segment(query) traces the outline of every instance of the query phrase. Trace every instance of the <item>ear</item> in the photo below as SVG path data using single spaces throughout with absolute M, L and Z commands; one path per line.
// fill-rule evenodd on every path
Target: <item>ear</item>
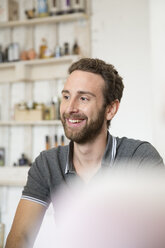
M 106 107 L 106 119 L 108 120 L 112 120 L 112 119 L 115 115 L 117 112 L 119 108 L 119 106 L 120 104 L 118 99 L 116 99 L 116 100 L 111 103 L 111 104 Z

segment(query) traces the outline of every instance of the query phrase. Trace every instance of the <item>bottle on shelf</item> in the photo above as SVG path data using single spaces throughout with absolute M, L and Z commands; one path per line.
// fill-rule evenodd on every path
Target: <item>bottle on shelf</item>
M 19 43 L 15 42 L 14 42 L 10 44 L 9 45 L 7 51 L 7 61 L 10 62 L 15 62 L 20 60 L 20 50 Z
M 45 59 L 45 53 L 47 49 L 47 42 L 45 38 L 42 39 L 42 44 L 40 46 L 40 51 L 39 58 L 43 59 L 44 57 Z
M 56 58 L 61 57 L 62 53 L 61 55 L 61 47 L 58 45 L 56 45 L 55 50 L 55 56 Z
M 13 60 L 13 47 L 12 42 L 8 47 L 7 56 L 7 60 L 8 62 L 12 62 Z
M 61 135 L 61 146 L 64 146 L 64 135 Z
M 80 55 L 80 48 L 77 41 L 75 41 L 74 45 L 73 43 L 72 54 L 76 55 Z
M 71 0 L 71 9 L 73 13 L 80 12 L 85 12 L 85 5 L 84 0 Z
M 45 146 L 46 150 L 50 149 L 50 140 L 48 135 L 46 135 L 45 140 Z
M 57 147 L 58 147 L 58 139 L 57 135 L 54 135 L 54 146 Z
M 2 46 L 0 44 L 0 63 L 3 63 L 4 61 L 4 54 L 2 50 Z
M 4 166 L 4 163 L 2 155 L 0 153 L 0 166 Z
M 51 16 L 55 15 L 59 15 L 60 13 L 60 0 L 49 0 L 49 13 Z
M 70 43 L 66 42 L 64 44 L 64 55 L 69 55 L 69 44 Z
M 15 42 L 13 44 L 13 61 L 19 61 L 20 59 L 20 48 L 19 43 Z
M 4 166 L 5 164 L 5 148 L 4 147 L 0 147 L 0 166 Z
M 37 7 L 38 17 L 45 17 L 49 15 L 48 12 L 48 4 L 47 0 L 37 0 Z
M 26 157 L 24 153 L 22 153 L 21 157 L 18 161 L 18 165 L 21 166 L 25 166 L 29 165 L 29 161 L 27 157 Z
M 53 57 L 53 55 L 52 51 L 48 48 L 47 43 L 47 41 L 44 37 L 42 40 L 42 43 L 40 47 L 40 52 L 39 57 L 42 59 L 49 58 Z
M 22 153 L 20 159 L 19 157 L 18 161 L 13 163 L 13 164 L 14 167 L 21 166 L 19 167 L 24 166 L 31 166 L 32 163 L 31 162 L 24 153 Z
M 61 13 L 62 14 L 64 14 L 71 13 L 71 1 L 69 0 L 62 0 L 60 1 L 61 7 L 60 5 Z
M 4 51 L 4 62 L 8 62 L 8 46 L 7 46 Z

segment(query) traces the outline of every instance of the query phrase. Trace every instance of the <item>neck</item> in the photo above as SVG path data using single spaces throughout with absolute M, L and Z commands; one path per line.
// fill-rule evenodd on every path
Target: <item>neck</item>
M 86 181 L 90 178 L 98 171 L 101 166 L 102 157 L 103 157 L 105 151 L 107 140 L 107 131 L 106 129 L 98 135 L 93 141 L 83 144 L 79 144 L 74 142 L 74 146 L 73 161 L 75 169 L 78 175 Z

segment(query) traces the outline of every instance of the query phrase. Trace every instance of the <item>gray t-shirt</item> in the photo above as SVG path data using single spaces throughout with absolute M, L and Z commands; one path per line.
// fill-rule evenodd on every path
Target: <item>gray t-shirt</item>
M 30 169 L 28 174 L 28 178 L 26 186 L 24 188 L 22 195 L 22 199 L 27 199 L 41 204 L 47 207 L 51 201 L 51 196 L 58 190 L 62 183 L 68 183 L 73 177 L 77 177 L 72 161 L 73 149 L 73 141 L 67 146 L 61 146 L 45 151 L 41 152 L 39 156 L 35 160 Z M 114 137 L 108 133 L 107 144 L 106 149 L 104 155 L 102 159 L 101 168 L 118 166 L 116 165 L 121 164 L 127 164 L 134 162 L 139 166 L 149 165 L 156 166 L 164 166 L 163 161 L 161 157 L 157 151 L 150 143 L 143 141 L 131 139 L 124 137 L 122 138 Z

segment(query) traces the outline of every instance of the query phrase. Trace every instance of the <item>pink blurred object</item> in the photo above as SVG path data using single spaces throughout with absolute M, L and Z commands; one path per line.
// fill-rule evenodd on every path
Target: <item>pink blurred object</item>
M 30 49 L 27 51 L 22 51 L 20 55 L 20 59 L 23 60 L 32 60 L 36 58 L 37 56 L 37 55 L 34 49 L 32 49 L 34 48 Z
M 28 60 L 32 60 L 36 58 L 36 53 L 34 49 L 31 49 L 27 51 L 27 56 Z
M 20 59 L 23 60 L 27 60 L 27 51 L 22 51 L 20 55 Z

